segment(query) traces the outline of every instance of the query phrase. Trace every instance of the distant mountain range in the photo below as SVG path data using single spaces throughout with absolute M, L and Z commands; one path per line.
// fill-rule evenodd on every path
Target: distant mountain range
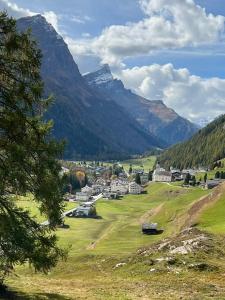
M 161 165 L 167 168 L 171 166 L 178 168 L 185 168 L 202 166 L 205 167 L 212 167 L 213 163 L 221 159 L 225 158 L 225 115 L 222 115 L 209 124 L 204 128 L 197 133 L 188 141 L 174 146 L 167 150 L 159 157 L 159 161 Z
M 18 30 L 23 31 L 32 28 L 32 35 L 37 41 L 43 55 L 41 72 L 45 87 L 46 94 L 54 94 L 55 101 L 45 117 L 54 120 L 54 136 L 59 139 L 66 139 L 68 143 L 66 148 L 65 155 L 66 158 L 111 158 L 126 157 L 133 154 L 142 153 L 154 147 L 164 147 L 165 143 L 160 140 L 143 129 L 138 122 L 128 115 L 126 111 L 114 101 L 110 99 L 105 99 L 99 92 L 95 91 L 88 86 L 79 71 L 77 66 L 72 57 L 65 42 L 57 33 L 51 25 L 46 22 L 45 18 L 40 15 L 30 17 L 22 18 L 17 21 Z
M 62 38 L 46 20 L 40 15 L 22 18 L 17 21 L 17 27 L 19 31 L 24 31 L 31 27 L 32 35 L 43 54 L 41 73 L 45 86 L 45 95 L 53 94 L 55 99 L 54 103 L 50 108 L 45 117 L 54 120 L 53 135 L 58 139 L 66 139 L 67 143 L 65 151 L 65 159 L 121 159 L 136 154 L 141 154 L 154 148 L 164 148 L 169 145 L 188 138 L 196 131 L 196 127 L 188 121 L 178 116 L 173 110 L 169 109 L 160 101 L 149 101 L 125 89 L 122 82 L 113 78 L 108 66 L 104 66 L 100 71 L 82 77 L 76 64 L 66 44 Z
M 181 117 L 173 110 L 169 108 L 161 100 L 149 100 L 137 95 L 130 90 L 126 89 L 122 81 L 114 78 L 108 65 L 104 65 L 103 67 L 95 72 L 87 74 L 84 77 L 86 81 L 94 90 L 98 90 L 107 97 L 109 97 L 122 107 L 142 125 L 148 132 L 157 136 L 161 139 L 165 141 L 167 145 L 172 145 L 189 139 L 192 135 L 198 131 L 198 127 L 189 121 Z

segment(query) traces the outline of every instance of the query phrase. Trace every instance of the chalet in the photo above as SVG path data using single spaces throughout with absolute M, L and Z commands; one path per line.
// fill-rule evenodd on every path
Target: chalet
M 153 181 L 156 182 L 171 182 L 172 180 L 172 174 L 171 172 L 159 169 L 155 169 L 157 170 L 154 170 L 153 175 Z
M 92 184 L 92 189 L 94 194 L 98 194 L 102 193 L 105 187 L 102 185 L 98 184 L 94 184 L 93 186 Z
M 87 202 L 89 203 L 84 203 L 84 204 L 79 206 L 72 214 L 71 216 L 76 217 L 95 217 L 96 215 L 96 210 L 95 206 L 91 203 Z
M 135 182 L 131 182 L 129 185 L 129 193 L 132 194 L 141 194 L 142 190 L 142 187 L 138 184 Z
M 182 171 L 175 170 L 171 170 L 172 178 L 173 181 L 179 181 L 183 180 L 183 176 L 181 172 Z
M 113 181 L 111 184 L 111 192 L 115 192 L 119 194 L 120 195 L 124 195 L 128 193 L 129 186 L 127 181 Z
M 87 184 L 85 187 L 81 188 L 81 192 L 84 193 L 89 194 L 87 195 L 91 196 L 95 193 L 94 192 L 93 188 L 88 186 Z

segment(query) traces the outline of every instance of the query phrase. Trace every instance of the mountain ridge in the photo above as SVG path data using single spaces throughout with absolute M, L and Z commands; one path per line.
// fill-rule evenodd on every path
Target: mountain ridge
M 175 144 L 181 142 L 190 138 L 199 128 L 194 124 L 180 116 L 172 109 L 167 107 L 162 100 L 149 100 L 136 94 L 130 90 L 126 88 L 121 80 L 113 78 L 111 71 L 108 65 L 103 65 L 103 67 L 93 72 L 88 73 L 83 76 L 88 84 L 94 89 L 97 89 L 115 101 L 119 105 L 126 109 L 130 115 L 136 119 L 147 131 L 163 140 L 169 145 Z M 105 78 L 109 80 L 99 80 L 102 78 Z
M 43 54 L 41 72 L 42 78 L 45 84 L 45 95 L 54 93 L 55 99 L 54 104 L 51 106 L 46 115 L 46 119 L 53 119 L 54 123 L 53 134 L 57 139 L 67 139 L 67 144 L 64 157 L 68 159 L 83 158 L 94 159 L 92 158 L 111 159 L 125 157 L 135 154 L 140 154 L 154 147 L 162 147 L 166 145 L 156 137 L 145 131 L 135 119 L 127 115 L 125 110 L 110 99 L 105 100 L 101 93 L 94 91 L 88 86 L 79 71 L 78 67 L 62 37 L 56 32 L 52 25 L 48 23 L 44 17 L 40 15 L 22 18 L 17 21 L 17 27 L 19 31 L 26 31 L 29 27 L 32 32 L 32 38 L 36 40 L 38 46 L 41 50 Z
M 211 167 L 213 163 L 221 159 L 225 158 L 225 115 L 221 115 L 212 122 L 202 129 L 201 129 L 188 141 L 176 145 L 167 150 L 159 157 L 159 161 L 161 165 L 167 168 L 172 167 L 183 169 L 183 168 L 198 167 Z

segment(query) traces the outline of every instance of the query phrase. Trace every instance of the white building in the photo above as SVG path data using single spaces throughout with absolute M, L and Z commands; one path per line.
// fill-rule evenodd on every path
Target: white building
M 91 203 L 83 203 L 85 204 L 78 206 L 73 215 L 77 217 L 88 217 L 95 216 L 96 214 L 96 210 L 93 204 Z
M 172 173 L 164 170 L 164 171 L 157 169 L 155 171 L 154 169 L 153 176 L 153 181 L 156 182 L 171 182 L 172 180 Z
M 142 190 L 142 187 L 138 184 L 135 182 L 131 182 L 129 185 L 129 193 L 132 194 L 141 194 Z
M 81 192 L 84 193 L 88 194 L 89 196 L 93 195 L 94 191 L 92 187 L 89 187 L 87 184 L 85 187 L 81 188 Z
M 76 195 L 76 201 L 86 202 L 90 199 L 90 195 L 84 192 L 77 192 Z
M 91 186 L 93 187 L 92 188 L 95 194 L 97 194 L 102 193 L 105 188 L 105 186 L 99 184 L 95 184 Z
M 129 186 L 128 183 L 126 183 L 118 181 L 113 181 L 111 184 L 111 192 L 114 192 L 120 194 L 118 195 L 123 195 L 128 193 Z
M 107 184 L 106 180 L 102 178 L 98 178 L 96 181 L 96 184 L 99 185 L 106 186 Z

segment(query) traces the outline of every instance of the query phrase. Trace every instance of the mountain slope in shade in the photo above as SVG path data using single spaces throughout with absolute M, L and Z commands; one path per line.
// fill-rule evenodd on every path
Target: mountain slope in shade
M 174 146 L 164 152 L 159 158 L 160 164 L 168 168 L 171 166 L 178 168 L 185 168 L 202 166 L 206 167 L 210 167 L 215 161 L 225 158 L 225 115 L 222 115 L 197 133 L 188 141 Z
M 95 72 L 87 74 L 84 77 L 86 81 L 93 89 L 97 89 L 115 101 L 119 105 L 127 110 L 129 114 L 135 118 L 147 131 L 157 136 L 161 139 L 167 142 L 168 146 L 188 139 L 198 130 L 197 126 L 193 124 L 189 121 L 181 117 L 173 110 L 167 107 L 162 101 L 156 100 L 151 101 L 137 95 L 125 88 L 121 80 L 114 79 L 108 65 L 104 65 L 101 69 Z
M 55 101 L 45 117 L 54 120 L 54 129 L 53 133 L 56 138 L 64 139 L 68 142 L 65 153 L 65 158 L 114 158 L 141 153 L 148 150 L 152 147 L 162 147 L 163 143 L 158 139 L 144 130 L 136 120 L 132 117 L 127 115 L 123 108 L 110 99 L 91 89 L 86 83 L 79 71 L 77 66 L 72 57 L 67 46 L 61 36 L 59 36 L 52 26 L 40 15 L 22 18 L 17 21 L 18 30 L 24 31 L 31 27 L 33 38 L 38 41 L 38 46 L 41 50 L 43 55 L 41 72 L 45 87 L 45 94 L 54 94 Z

